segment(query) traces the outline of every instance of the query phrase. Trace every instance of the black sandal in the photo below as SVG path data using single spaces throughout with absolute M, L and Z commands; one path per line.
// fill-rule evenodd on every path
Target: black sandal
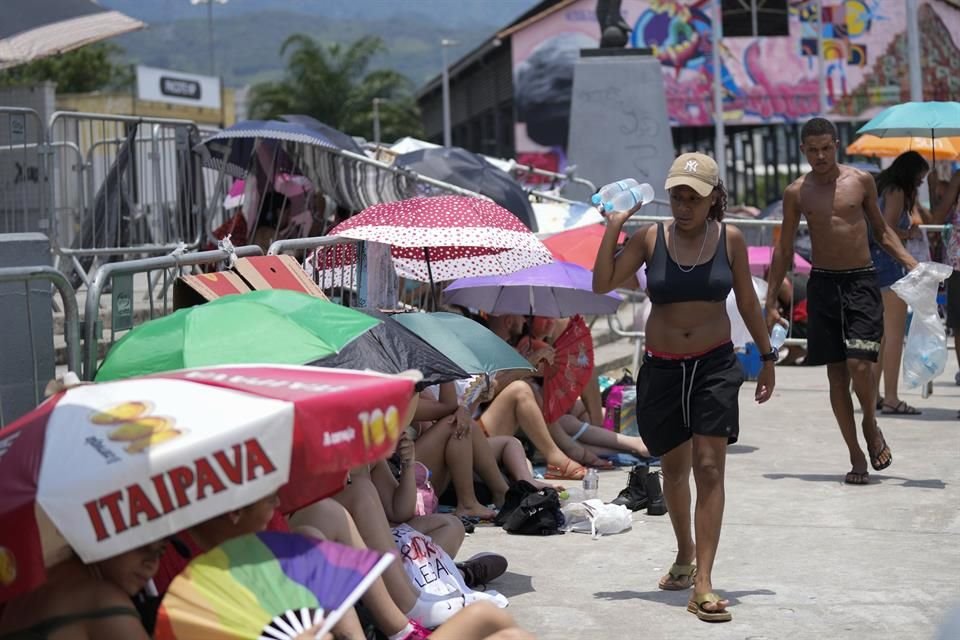
M 895 406 L 891 406 L 885 403 L 881 400 L 881 406 L 879 408 L 882 414 L 887 415 L 921 415 L 922 411 L 910 405 L 902 400 Z
M 878 427 L 878 432 L 880 436 L 882 445 L 880 449 L 875 453 L 868 448 L 868 452 L 870 456 L 870 461 L 871 465 L 875 471 L 880 471 L 889 467 L 892 463 L 893 458 L 892 453 L 883 436 Z M 882 459 L 886 456 L 886 460 Z

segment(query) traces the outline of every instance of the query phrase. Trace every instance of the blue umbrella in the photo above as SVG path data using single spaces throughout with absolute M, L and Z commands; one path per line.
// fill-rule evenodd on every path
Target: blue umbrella
M 934 138 L 960 136 L 960 102 L 909 102 L 887 108 L 859 129 L 858 134 L 870 133 L 879 137 L 900 137 L 913 136 Z
M 244 178 L 248 172 L 257 139 L 272 141 L 283 141 L 320 146 L 334 151 L 341 150 L 342 146 L 333 140 L 320 129 L 302 124 L 275 120 L 245 120 L 215 134 L 196 146 L 195 150 L 201 154 L 203 165 L 218 170 L 223 168 L 228 175 L 239 178 Z M 288 171 L 293 167 L 277 167 L 274 171 Z

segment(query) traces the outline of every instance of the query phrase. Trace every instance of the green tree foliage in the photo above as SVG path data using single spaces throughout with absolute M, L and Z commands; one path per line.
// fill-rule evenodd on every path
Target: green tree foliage
M 130 87 L 133 75 L 130 67 L 115 62 L 123 55 L 123 50 L 114 43 L 102 42 L 88 45 L 63 54 L 47 57 L 22 65 L 0 71 L 0 86 L 28 85 L 44 81 L 52 81 L 57 83 L 57 91 L 63 93 L 81 93 L 107 89 L 125 89 Z
M 418 109 L 412 95 L 413 85 L 407 77 L 390 70 L 367 71 L 373 57 L 384 50 L 384 44 L 379 38 L 370 36 L 363 37 L 348 45 L 333 43 L 322 45 L 305 34 L 294 34 L 285 41 L 280 51 L 282 56 L 289 55 L 284 76 L 280 81 L 259 83 L 252 87 L 249 110 L 252 118 L 269 119 L 284 114 L 306 114 L 350 134 L 373 139 L 373 99 L 380 98 L 381 139 L 391 141 L 406 135 L 421 135 L 422 127 Z

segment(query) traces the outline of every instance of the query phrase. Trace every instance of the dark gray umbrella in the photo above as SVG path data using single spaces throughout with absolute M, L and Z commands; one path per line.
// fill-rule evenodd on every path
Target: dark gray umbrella
M 144 23 L 116 11 L 109 10 L 90 0 L 3 0 L 0 24 L 0 69 L 16 66 L 41 58 L 62 53 L 107 38 L 144 28 Z
M 379 372 L 395 374 L 411 369 L 419 370 L 424 378 L 415 386 L 420 391 L 429 386 L 471 377 L 468 373 L 446 356 L 403 325 L 384 313 L 370 309 L 357 309 L 383 321 L 345 346 L 339 352 L 310 363 L 315 366 L 334 368 L 368 369 Z
M 458 186 L 484 195 L 512 213 L 532 231 L 537 232 L 536 221 L 528 195 L 521 185 L 507 173 L 493 166 L 479 155 L 458 147 L 439 147 L 419 150 L 400 155 L 396 159 L 395 164 L 406 167 L 420 174 Z

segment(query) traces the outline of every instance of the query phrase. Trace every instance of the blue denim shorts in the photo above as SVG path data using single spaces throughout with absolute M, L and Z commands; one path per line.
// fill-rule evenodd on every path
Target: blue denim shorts
M 872 260 L 876 270 L 877 283 L 881 290 L 889 289 L 892 284 L 907 274 L 904 267 L 887 253 L 883 248 L 876 244 L 871 243 L 870 248 Z

